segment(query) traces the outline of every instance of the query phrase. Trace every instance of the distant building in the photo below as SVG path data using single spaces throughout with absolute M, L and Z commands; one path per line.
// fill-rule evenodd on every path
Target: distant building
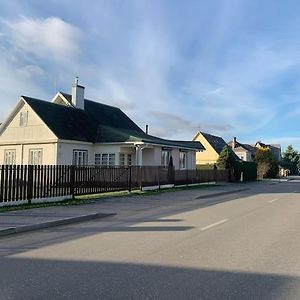
M 195 136 L 194 135 L 193 141 L 198 141 L 204 146 L 205 150 L 202 152 L 197 152 L 196 155 L 196 163 L 197 165 L 210 164 L 215 164 L 223 148 L 227 145 L 225 141 L 221 137 L 199 131 Z
M 260 141 L 257 141 L 255 145 L 256 148 L 269 148 L 274 156 L 277 162 L 279 162 L 281 159 L 281 145 L 279 144 L 265 144 Z
M 233 151 L 241 160 L 246 161 L 253 161 L 254 156 L 255 152 L 255 147 L 251 146 L 253 145 L 241 143 L 237 141 L 236 137 L 234 137 L 233 140 L 228 142 L 227 144 L 231 147 Z

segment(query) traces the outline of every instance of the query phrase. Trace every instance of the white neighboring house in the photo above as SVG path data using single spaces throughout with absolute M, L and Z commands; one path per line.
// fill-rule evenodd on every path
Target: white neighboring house
M 248 144 L 244 144 L 237 141 L 235 136 L 233 139 L 233 140 L 228 142 L 227 144 L 231 147 L 233 151 L 241 160 L 250 162 L 254 160 L 253 159 L 255 152 L 255 147 L 252 146 Z
M 12 112 L 0 127 L 0 164 L 9 165 L 13 164 L 24 165 L 30 164 L 39 165 L 121 165 L 167 166 L 172 158 L 175 169 L 196 169 L 196 152 L 205 149 L 200 142 L 168 140 L 149 135 L 142 130 L 123 112 L 119 108 L 84 99 L 84 87 L 79 85 L 76 80 L 72 88 L 72 95 L 60 92 L 55 95 L 54 99 L 50 102 L 22 96 Z

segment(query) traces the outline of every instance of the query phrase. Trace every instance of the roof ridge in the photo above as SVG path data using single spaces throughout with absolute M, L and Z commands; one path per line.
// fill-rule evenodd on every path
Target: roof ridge
M 106 106 L 111 107 L 118 109 L 120 109 L 119 107 L 112 105 L 111 105 L 104 103 L 92 100 L 85 98 L 84 97 L 84 101 L 87 101 L 92 102 L 97 104 Z M 72 95 L 68 93 L 60 91 L 58 92 L 61 93 L 63 95 L 69 96 L 72 97 Z

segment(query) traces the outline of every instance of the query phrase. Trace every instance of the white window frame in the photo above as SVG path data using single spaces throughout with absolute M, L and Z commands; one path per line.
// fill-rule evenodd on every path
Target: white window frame
M 43 153 L 43 149 L 41 148 L 32 148 L 30 149 L 29 150 L 29 160 L 28 158 L 29 165 L 42 165 Z
M 24 112 L 20 112 L 20 121 L 19 123 L 20 127 L 27 127 L 28 123 L 28 111 L 22 111 Z
M 126 154 L 124 153 L 119 153 L 119 165 L 121 166 L 125 166 L 126 164 Z
M 171 150 L 162 149 L 161 154 L 161 165 L 165 167 L 169 167 L 168 166 L 170 162 L 171 152 Z
M 4 152 L 4 165 L 15 165 L 16 163 L 16 149 L 5 149 Z
M 127 166 L 131 166 L 132 164 L 132 154 L 127 154 L 126 157 L 126 164 Z
M 72 164 L 78 166 L 84 166 L 88 165 L 88 150 L 78 149 L 73 149 L 73 153 Z
M 110 166 L 115 166 L 116 164 L 116 154 L 114 153 L 96 153 L 95 156 L 95 165 Z
M 108 156 L 108 165 L 111 166 L 115 166 L 116 164 L 116 154 L 114 153 L 109 153 Z
M 119 165 L 122 166 L 130 166 L 132 163 L 132 154 L 120 153 L 119 154 Z M 123 159 L 121 158 L 122 156 L 123 158 Z
M 187 152 L 184 151 L 180 151 L 179 154 L 179 169 L 182 170 L 186 170 L 187 168 Z

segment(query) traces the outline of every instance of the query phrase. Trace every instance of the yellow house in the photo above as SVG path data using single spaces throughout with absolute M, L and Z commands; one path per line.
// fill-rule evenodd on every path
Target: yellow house
M 204 146 L 205 150 L 202 152 L 197 152 L 196 155 L 196 164 L 199 165 L 208 164 L 212 164 L 216 163 L 220 153 L 224 147 L 225 146 L 227 145 L 225 141 L 220 137 L 216 136 L 207 133 L 201 132 L 199 132 L 194 136 L 193 141 L 198 141 Z

